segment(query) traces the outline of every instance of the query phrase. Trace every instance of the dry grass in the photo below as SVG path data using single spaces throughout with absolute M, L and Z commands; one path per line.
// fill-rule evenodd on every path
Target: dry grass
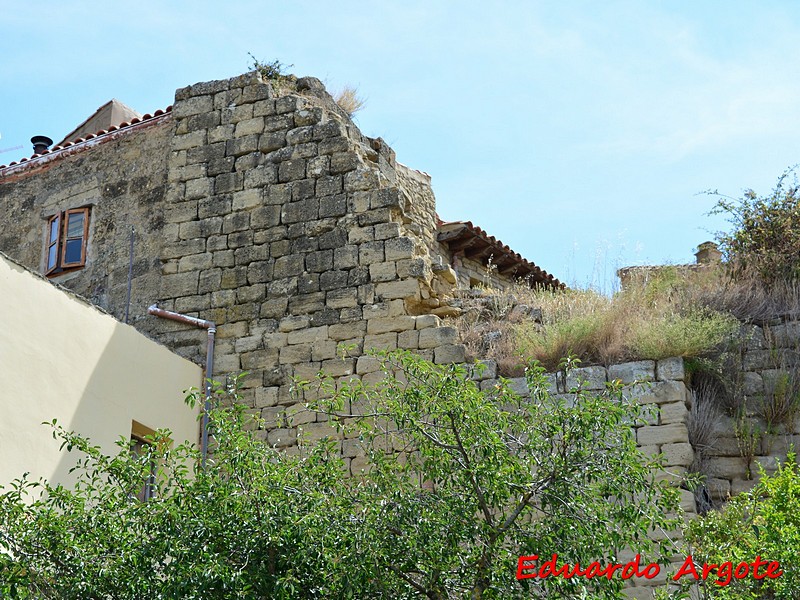
M 352 118 L 356 113 L 362 109 L 365 104 L 364 99 L 358 96 L 358 89 L 351 86 L 345 86 L 342 90 L 337 93 L 334 98 L 337 104 Z
M 781 319 L 800 317 L 800 284 L 777 284 L 767 288 L 754 279 L 732 282 L 722 269 L 706 268 L 686 269 L 665 267 L 647 273 L 647 278 L 609 297 L 590 290 L 533 290 L 521 285 L 505 292 L 485 290 L 478 310 L 472 309 L 471 318 L 458 323 L 469 352 L 474 356 L 496 358 L 502 374 L 517 374 L 529 359 L 539 360 L 548 369 L 555 370 L 563 357 L 574 354 L 586 364 L 610 364 L 632 360 L 681 356 L 686 358 L 719 357 L 726 354 L 736 354 L 736 348 L 743 343 L 741 323 L 766 323 Z M 507 317 L 517 304 L 541 309 L 541 319 L 514 322 Z

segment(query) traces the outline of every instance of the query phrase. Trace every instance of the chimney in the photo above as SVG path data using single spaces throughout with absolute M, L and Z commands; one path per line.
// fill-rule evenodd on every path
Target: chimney
M 53 144 L 53 140 L 46 136 L 39 135 L 31 138 L 31 142 L 33 146 L 34 155 L 38 154 L 42 154 Z
M 721 262 L 722 254 L 714 242 L 708 241 L 698 245 L 698 250 L 695 254 L 697 264 L 713 264 Z

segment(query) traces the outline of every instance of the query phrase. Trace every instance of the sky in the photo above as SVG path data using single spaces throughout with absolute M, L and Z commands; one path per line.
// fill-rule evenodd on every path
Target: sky
M 794 0 L 498 1 L 337 1 L 121 2 L 41 1 L 28 4 L 0 0 L 0 165 L 30 155 L 32 135 L 47 135 L 57 141 L 112 97 L 145 114 L 173 103 L 175 89 L 198 82 L 232 77 L 252 68 L 251 54 L 261 61 L 291 64 L 290 73 L 318 76 L 333 93 L 349 84 L 366 102 L 355 121 L 366 135 L 386 139 L 402 163 L 430 174 L 441 219 L 471 221 L 569 285 L 611 292 L 616 288 L 616 268 L 633 265 L 693 262 L 695 247 L 729 226 L 722 215 L 708 215 L 716 202 L 709 189 L 737 198 L 748 188 L 767 195 L 785 170 L 800 161 L 800 54 L 797 50 L 800 4 Z

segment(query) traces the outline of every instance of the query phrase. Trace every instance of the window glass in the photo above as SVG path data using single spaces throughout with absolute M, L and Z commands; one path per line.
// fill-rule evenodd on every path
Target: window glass
M 84 228 L 84 212 L 74 213 L 68 214 L 67 231 L 67 237 L 70 238 L 83 236 Z
M 60 220 L 57 216 L 51 220 L 50 225 L 50 230 L 49 243 L 51 244 L 57 241 L 58 236 L 58 232 Z
M 50 270 L 56 266 L 57 252 L 57 245 L 53 245 L 48 248 L 47 269 Z
M 82 254 L 82 239 L 68 239 L 65 245 L 64 264 L 79 263 L 81 262 Z

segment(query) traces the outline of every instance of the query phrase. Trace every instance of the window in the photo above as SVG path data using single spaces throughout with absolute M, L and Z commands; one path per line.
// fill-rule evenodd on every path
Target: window
M 133 420 L 130 442 L 131 451 L 134 455 L 142 457 L 147 456 L 150 452 L 152 435 L 157 432 Z M 151 456 L 149 460 L 149 467 L 148 474 L 142 486 L 134 496 L 140 501 L 145 501 L 149 500 L 155 496 L 156 488 L 156 466 L 155 459 Z
M 79 268 L 85 266 L 89 218 L 89 207 L 65 210 L 52 216 L 48 221 L 46 247 L 46 260 L 45 271 L 46 275 L 51 276 Z

